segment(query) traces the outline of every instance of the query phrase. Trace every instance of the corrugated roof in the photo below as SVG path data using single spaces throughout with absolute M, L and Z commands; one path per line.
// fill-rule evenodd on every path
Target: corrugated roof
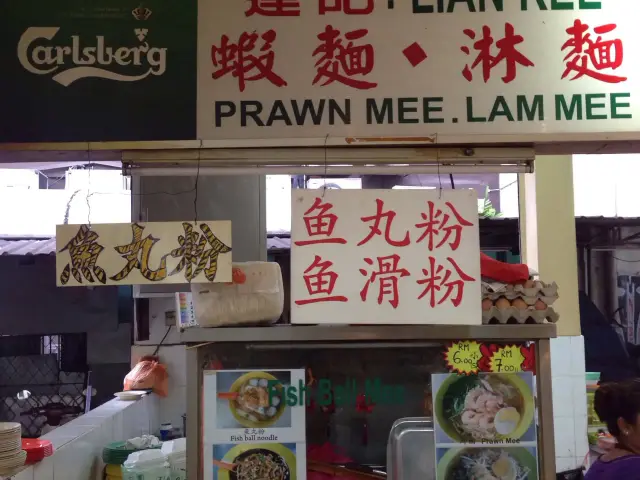
M 0 238 L 0 255 L 54 255 L 56 252 L 56 238 L 42 239 L 14 239 Z M 274 236 L 270 236 L 267 240 L 267 244 L 268 250 L 290 250 L 290 238 Z
M 267 239 L 267 246 L 268 250 L 290 250 L 291 241 L 290 237 L 270 236 Z
M 40 239 L 14 239 L 0 238 L 0 255 L 53 255 L 56 251 L 56 238 Z

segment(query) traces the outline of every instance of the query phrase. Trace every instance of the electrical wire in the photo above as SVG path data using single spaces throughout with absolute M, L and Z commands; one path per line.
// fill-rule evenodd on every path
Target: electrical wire
M 152 356 L 156 356 L 161 346 L 162 346 L 173 326 L 174 325 L 172 325 L 168 327 L 166 332 L 159 344 L 157 345 L 155 350 Z
M 616 257 L 612 255 L 612 258 L 615 260 L 626 263 L 640 263 L 640 259 L 636 260 L 631 260 L 623 259 Z

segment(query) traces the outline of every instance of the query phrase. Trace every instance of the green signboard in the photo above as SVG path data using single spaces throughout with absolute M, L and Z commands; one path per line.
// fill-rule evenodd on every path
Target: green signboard
M 141 4 L 136 0 L 7 0 L 0 2 L 0 60 L 2 67 L 0 78 L 0 142 L 66 142 L 188 140 L 196 137 L 196 100 L 197 0 L 149 0 Z

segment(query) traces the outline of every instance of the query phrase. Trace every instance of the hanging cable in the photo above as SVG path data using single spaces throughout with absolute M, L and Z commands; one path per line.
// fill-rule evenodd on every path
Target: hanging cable
M 328 154 L 327 147 L 329 135 L 328 133 L 325 137 L 324 146 L 324 177 L 323 175 L 324 182 L 323 187 L 322 198 L 324 198 L 327 189 L 326 178 L 327 180 L 328 166 Z
M 91 194 L 91 181 L 92 165 L 92 161 L 91 150 L 90 149 L 87 151 L 88 155 L 89 165 L 87 185 L 86 203 L 87 205 L 87 225 L 90 231 L 92 227 L 91 222 L 91 204 L 90 200 Z

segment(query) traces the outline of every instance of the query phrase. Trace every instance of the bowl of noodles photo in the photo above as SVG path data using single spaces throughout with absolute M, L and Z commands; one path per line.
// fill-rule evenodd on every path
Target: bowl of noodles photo
M 535 406 L 531 389 L 525 380 L 516 374 L 481 374 L 468 376 L 448 375 L 437 391 L 434 406 L 438 427 L 455 443 L 482 443 L 482 441 L 498 441 L 506 439 L 520 439 L 527 433 L 533 422 Z
M 286 407 L 284 395 L 284 387 L 280 383 L 274 387 L 272 383 L 270 388 L 275 388 L 277 392 L 269 392 L 269 382 L 279 382 L 276 377 L 266 372 L 249 372 L 238 378 L 231 386 L 230 391 L 235 397 L 229 399 L 229 408 L 236 421 L 246 428 L 264 428 L 273 425 L 282 415 Z
M 536 457 L 528 449 L 521 447 L 503 449 L 499 448 L 464 448 L 448 450 L 439 461 L 437 469 L 439 479 L 448 480 L 538 480 Z
M 226 468 L 218 468 L 217 480 L 296 480 L 296 458 L 294 452 L 286 446 L 281 444 L 241 444 L 233 447 L 223 457 L 222 462 Z

